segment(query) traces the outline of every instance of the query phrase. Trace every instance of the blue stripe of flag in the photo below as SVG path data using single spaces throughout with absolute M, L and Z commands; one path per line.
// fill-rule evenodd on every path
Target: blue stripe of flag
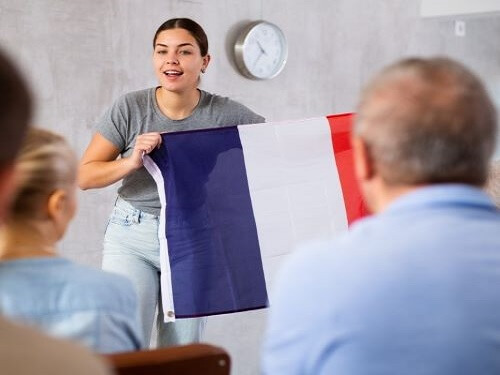
M 267 306 L 267 294 L 258 238 L 248 185 L 242 148 L 237 127 L 164 134 L 161 148 L 149 154 L 162 172 L 167 203 L 166 214 L 166 234 L 172 279 L 175 314 L 177 318 L 210 315 L 249 310 Z

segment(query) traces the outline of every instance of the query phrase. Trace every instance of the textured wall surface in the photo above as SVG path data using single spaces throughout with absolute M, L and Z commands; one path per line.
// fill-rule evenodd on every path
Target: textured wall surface
M 19 63 L 29 80 L 37 99 L 36 124 L 58 131 L 66 136 L 80 155 L 91 138 L 93 124 L 116 97 L 125 92 L 156 85 L 151 66 L 152 40 L 154 31 L 164 20 L 176 16 L 192 17 L 203 25 L 209 37 L 212 61 L 202 83 L 204 89 L 236 99 L 271 120 L 304 118 L 354 110 L 360 88 L 376 70 L 402 56 L 415 55 L 447 55 L 457 58 L 475 70 L 485 81 L 498 102 L 500 102 L 500 16 L 466 18 L 466 37 L 454 36 L 454 20 L 450 18 L 420 19 L 419 14 L 419 1 L 397 0 L 311 0 L 307 2 L 294 0 L 71 0 L 0 0 L 0 43 Z M 277 24 L 283 29 L 289 41 L 289 60 L 282 74 L 270 81 L 253 81 L 243 78 L 234 68 L 231 47 L 239 29 L 250 21 L 264 19 Z M 79 193 L 80 210 L 60 248 L 63 254 L 77 261 L 98 267 L 100 263 L 102 238 L 117 186 Z M 257 374 L 260 340 L 264 328 L 265 310 L 210 318 L 207 328 L 206 340 L 226 347 L 233 357 L 233 375 Z M 300 305 L 295 314 L 300 320 Z

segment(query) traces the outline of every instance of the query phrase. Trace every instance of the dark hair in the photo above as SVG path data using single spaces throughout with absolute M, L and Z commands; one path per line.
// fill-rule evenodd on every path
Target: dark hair
M 1 133 L 0 142 L 0 166 L 14 161 L 22 141 L 30 120 L 32 108 L 31 96 L 25 83 L 20 74 L 5 54 L 0 49 L 0 129 Z
M 157 30 L 154 36 L 153 43 L 153 48 L 155 47 L 156 41 L 158 36 L 162 31 L 179 28 L 188 31 L 195 39 L 200 49 L 201 56 L 206 56 L 208 52 L 208 39 L 206 34 L 202 27 L 199 24 L 192 20 L 187 18 L 174 18 L 168 20 L 161 25 Z
M 429 59 L 416 58 L 405 59 L 383 70 L 364 91 L 359 105 L 355 131 L 366 142 L 380 174 L 386 182 L 396 184 L 462 183 L 477 185 L 483 185 L 488 174 L 489 160 L 494 152 L 497 129 L 497 117 L 495 108 L 479 78 L 463 65 L 448 58 L 438 57 Z

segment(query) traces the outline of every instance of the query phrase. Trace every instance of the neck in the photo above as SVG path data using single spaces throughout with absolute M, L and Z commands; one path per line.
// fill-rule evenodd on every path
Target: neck
M 201 95 L 198 89 L 191 90 L 179 93 L 169 91 L 161 87 L 156 89 L 156 99 L 159 107 L 163 114 L 164 114 L 169 118 L 173 120 L 180 120 L 189 116 L 197 106 Z
M 26 225 L 26 223 L 9 223 L 4 226 L 0 232 L 0 260 L 4 260 L 25 258 L 49 256 L 57 256 L 55 248 L 55 241 L 46 238 L 42 233 L 47 233 L 46 228 L 41 228 L 37 225 Z
M 373 213 L 379 213 L 385 210 L 392 202 L 398 198 L 415 190 L 421 187 L 420 185 L 396 185 L 388 184 L 380 178 L 375 179 L 377 180 L 372 181 L 367 193 L 366 199 L 369 204 L 370 208 Z

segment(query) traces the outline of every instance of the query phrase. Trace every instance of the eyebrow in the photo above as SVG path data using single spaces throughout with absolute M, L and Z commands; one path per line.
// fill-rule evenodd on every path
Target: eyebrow
M 186 46 L 190 46 L 194 47 L 193 44 L 189 43 L 182 43 L 178 45 L 177 44 L 177 48 Z M 157 43 L 156 46 L 159 46 L 168 48 L 168 45 L 160 43 Z

